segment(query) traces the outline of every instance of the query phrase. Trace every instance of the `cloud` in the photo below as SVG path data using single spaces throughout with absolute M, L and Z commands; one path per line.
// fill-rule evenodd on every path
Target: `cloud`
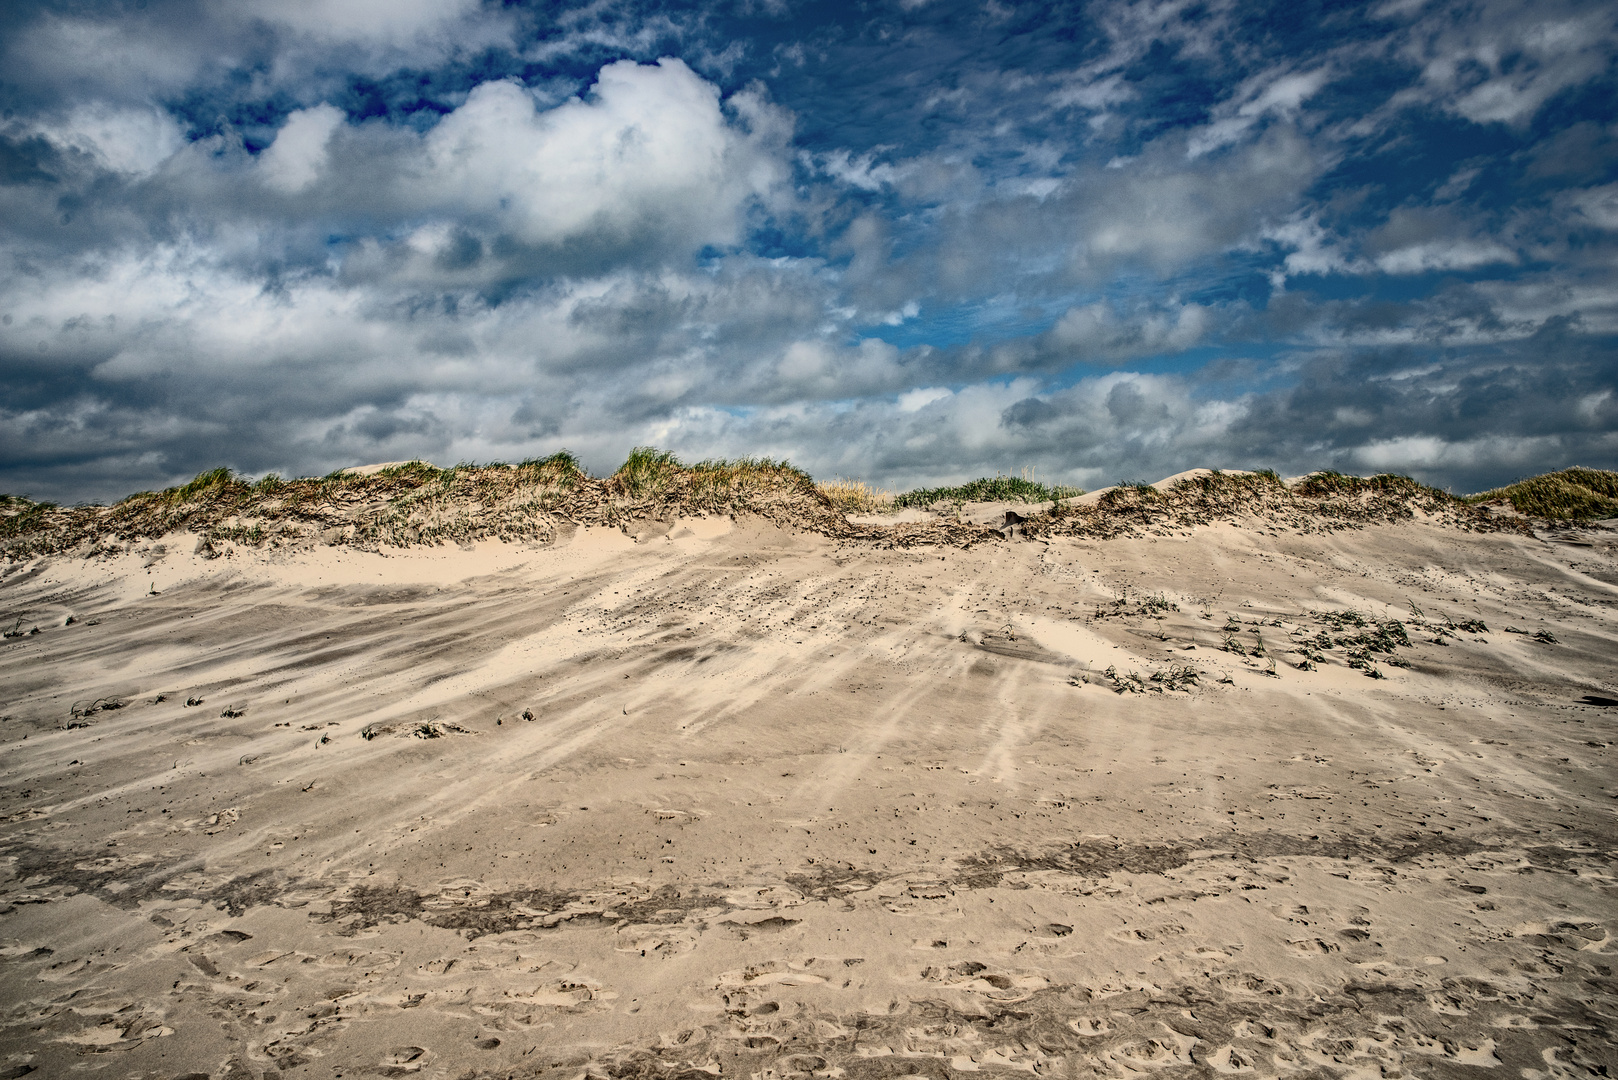
M 259 19 L 311 37 L 339 42 L 376 41 L 391 44 L 408 42 L 424 34 L 444 31 L 449 25 L 466 22 L 480 13 L 480 0 L 257 0 L 241 4 L 237 10 L 238 17 Z
M 1501 0 L 1476 5 L 1464 18 L 1443 7 L 1416 25 L 1404 53 L 1422 66 L 1421 85 L 1400 95 L 1400 101 L 1427 100 L 1474 122 L 1525 125 L 1554 95 L 1604 74 L 1618 39 L 1618 22 L 1608 6 L 1571 3 L 1542 3 L 1526 6 Z
M 60 149 L 89 155 L 101 168 L 139 178 L 148 176 L 185 144 L 184 136 L 178 123 L 167 111 L 157 106 L 121 107 L 103 103 L 86 103 L 77 106 L 58 118 L 36 120 L 32 129 Z
M 1564 204 L 1576 220 L 1592 227 L 1608 231 L 1618 231 L 1618 184 L 1607 184 L 1570 193 L 1563 198 Z
M 1378 268 L 1390 274 L 1411 274 L 1436 270 L 1467 269 L 1498 263 L 1511 263 L 1516 261 L 1515 253 L 1502 245 L 1491 241 L 1466 239 L 1432 241 L 1403 247 L 1379 256 L 1375 260 Z
M 1303 102 L 1318 92 L 1327 80 L 1329 72 L 1322 68 L 1306 72 L 1270 71 L 1254 77 L 1216 111 L 1214 122 L 1191 134 L 1186 152 L 1188 157 L 1195 158 L 1236 142 L 1267 117 L 1293 118 L 1297 115 Z
M 1110 303 L 1099 302 L 1067 310 L 1050 332 L 1052 343 L 1074 359 L 1090 362 L 1117 360 L 1185 350 L 1200 342 L 1210 322 L 1208 309 L 1196 304 L 1183 305 L 1173 312 L 1151 312 L 1134 319 L 1121 319 Z
M 745 111 L 736 122 L 724 116 L 717 88 L 696 76 L 682 61 L 667 58 L 651 66 L 623 60 L 602 68 L 589 95 L 543 111 L 523 88 L 510 81 L 483 83 L 425 136 L 419 166 L 399 183 L 415 203 L 496 220 L 526 244 L 554 246 L 592 237 L 614 246 L 656 237 L 690 248 L 737 243 L 747 201 L 765 197 L 785 178 L 785 167 L 777 153 L 775 116 L 763 105 L 744 98 Z
M 307 187 L 315 180 L 326 163 L 328 142 L 345 118 L 342 111 L 328 104 L 322 104 L 310 109 L 298 110 L 291 113 L 277 135 L 273 144 L 259 156 L 259 171 L 266 184 L 287 193 L 295 193 Z

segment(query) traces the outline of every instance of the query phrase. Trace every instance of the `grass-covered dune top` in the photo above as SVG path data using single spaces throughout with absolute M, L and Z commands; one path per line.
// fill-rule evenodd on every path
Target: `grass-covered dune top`
M 1522 520 L 1498 515 L 1485 508 L 1405 476 L 1390 474 L 1362 477 L 1319 471 L 1288 485 L 1272 470 L 1227 473 L 1216 470 L 1182 478 L 1165 489 L 1147 483 L 1125 483 L 1103 491 L 1089 506 L 1062 502 L 1025 523 L 1024 532 L 1033 537 L 1070 535 L 1103 538 L 1146 533 L 1162 535 L 1217 521 L 1257 520 L 1271 526 L 1309 533 L 1420 519 L 1447 527 L 1485 531 L 1523 528 Z
M 1520 515 L 1551 521 L 1585 521 L 1618 517 L 1618 472 L 1573 467 L 1517 482 L 1505 487 L 1469 496 L 1467 501 L 1480 504 L 1508 506 Z
M 340 471 L 321 478 L 245 480 L 224 468 L 207 471 L 181 487 L 132 495 L 112 506 L 61 507 L 0 495 L 0 556 L 9 561 L 66 551 L 84 557 L 178 534 L 194 536 L 198 553 L 214 554 L 236 546 L 279 549 L 320 543 L 372 549 L 495 539 L 545 543 L 573 525 L 618 526 L 635 535 L 681 515 L 754 515 L 779 525 L 857 542 L 904 546 L 927 544 L 967 545 L 1003 539 L 999 529 L 942 515 L 935 520 L 898 524 L 858 524 L 848 521 L 848 484 L 821 484 L 786 461 L 748 459 L 684 464 L 665 451 L 638 447 L 618 470 L 606 477 L 591 477 L 568 452 L 514 464 L 461 465 L 446 469 L 415 461 L 367 475 Z M 1572 468 L 1464 500 L 1406 477 L 1385 474 L 1367 478 L 1324 472 L 1287 485 L 1273 473 L 1206 473 L 1183 478 L 1164 490 L 1145 484 L 1122 484 L 1081 503 L 1059 501 L 1021 526 L 1029 537 L 1078 536 L 1101 538 L 1173 531 L 1223 520 L 1261 519 L 1274 526 L 1311 532 L 1417 519 L 1465 529 L 1522 528 L 1525 520 L 1490 508 L 1509 505 L 1520 514 L 1557 521 L 1609 516 L 1618 498 L 1618 474 Z M 999 476 L 950 489 L 930 489 L 879 500 L 885 508 L 975 500 L 1028 501 L 1070 498 L 1076 491 Z
M 615 473 L 603 478 L 590 477 L 569 452 L 511 464 L 461 465 L 444 470 L 423 462 L 404 463 L 366 476 L 341 470 L 324 477 L 288 480 L 272 475 L 251 483 L 222 468 L 202 473 L 184 486 L 132 495 L 112 506 L 61 508 L 0 495 L 0 551 L 9 559 L 66 551 L 88 555 L 107 545 L 186 532 L 197 536 L 198 551 L 222 550 L 228 544 L 275 548 L 317 542 L 368 548 L 471 541 L 485 538 L 548 543 L 563 524 L 625 526 L 678 514 L 751 514 L 824 533 L 846 525 L 844 517 L 816 488 L 811 476 L 785 462 L 749 459 L 682 464 L 667 452 L 638 447 Z

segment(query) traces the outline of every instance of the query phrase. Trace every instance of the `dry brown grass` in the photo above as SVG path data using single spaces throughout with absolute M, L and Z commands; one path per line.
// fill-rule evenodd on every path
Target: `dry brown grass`
M 816 488 L 830 500 L 832 504 L 845 513 L 869 514 L 891 512 L 894 508 L 894 493 L 876 488 L 860 480 L 836 478 L 830 481 L 819 483 Z

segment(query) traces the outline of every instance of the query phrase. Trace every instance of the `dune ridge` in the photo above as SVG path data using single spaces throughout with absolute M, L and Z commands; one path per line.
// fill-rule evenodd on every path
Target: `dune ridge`
M 67 552 L 87 555 L 120 544 L 192 532 L 200 553 L 213 555 L 234 546 L 273 549 L 319 543 L 369 549 L 483 540 L 550 542 L 568 528 L 599 524 L 646 536 L 677 517 L 744 514 L 827 537 L 892 546 L 937 545 L 963 546 L 1002 539 L 997 527 L 964 519 L 944 505 L 923 521 L 854 523 L 808 476 L 788 463 L 750 460 L 682 465 L 665 453 L 645 449 L 608 478 L 591 478 L 566 454 L 517 465 L 458 466 L 447 470 L 416 462 L 289 482 L 272 477 L 249 485 L 222 468 L 205 473 L 183 487 L 133 495 L 110 507 L 56 507 L 10 497 L 0 508 L 0 557 L 10 560 Z M 1024 535 L 1114 537 L 1250 517 L 1304 532 L 1423 518 L 1461 529 L 1521 529 L 1526 523 L 1401 476 L 1356 477 L 1317 472 L 1288 485 L 1272 472 L 1194 471 L 1165 486 L 1125 485 L 1103 490 L 1096 499 L 1057 501 L 1022 525 Z

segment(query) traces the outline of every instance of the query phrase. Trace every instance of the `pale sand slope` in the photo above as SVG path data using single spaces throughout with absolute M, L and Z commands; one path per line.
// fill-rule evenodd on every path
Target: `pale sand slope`
M 192 557 L 185 542 L 93 562 L 50 560 L 7 569 L 0 612 L 42 632 L 1 642 L 0 1076 L 353 1076 L 944 1077 L 956 1073 L 1560 1077 L 1618 1070 L 1615 709 L 1580 702 L 1618 696 L 1615 534 L 1590 532 L 1576 544 L 1403 525 L 1309 537 L 1222 526 L 1148 539 L 885 552 L 719 520 L 637 544 L 614 532 L 584 531 L 556 546 Z M 1341 646 L 1308 672 L 1292 647 L 1324 630 L 1312 608 L 1408 619 L 1412 599 L 1430 621 L 1483 619 L 1488 633 L 1412 631 L 1405 670 L 1375 655 L 1380 681 L 1344 666 Z M 1149 675 L 1173 662 L 1204 672 L 1189 692 L 1114 694 L 1102 668 Z M 1247 650 L 1262 636 L 1277 667 L 1223 650 L 1225 628 Z M 1154 620 L 1138 601 L 1156 591 L 1179 607 Z M 75 717 L 108 695 L 129 704 Z

